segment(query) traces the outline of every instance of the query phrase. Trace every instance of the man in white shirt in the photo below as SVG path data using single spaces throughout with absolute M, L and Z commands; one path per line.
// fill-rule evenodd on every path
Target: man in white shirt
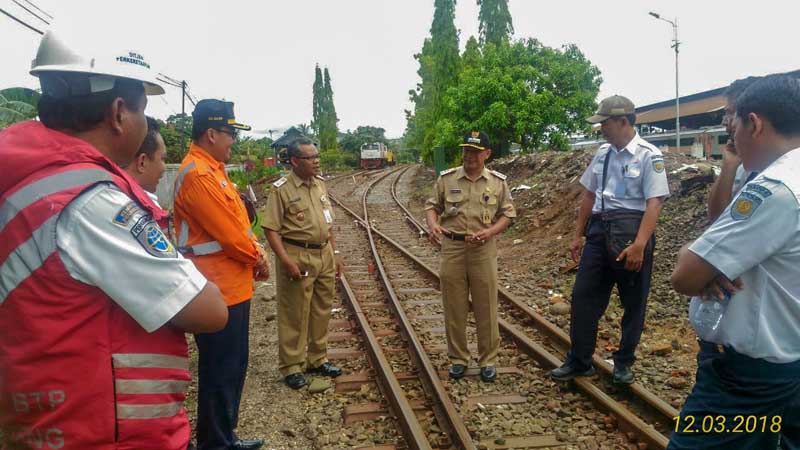
M 133 160 L 125 167 L 125 171 L 148 193 L 153 200 L 157 202 L 156 190 L 159 182 L 166 169 L 166 145 L 160 133 L 160 124 L 153 118 L 147 115 L 147 134 Z
M 797 174 L 800 169 L 800 80 L 786 76 L 770 76 L 756 82 L 738 98 L 734 123 L 736 148 L 745 170 L 760 173 L 745 186 L 712 226 L 695 242 L 681 249 L 672 278 L 673 287 L 682 294 L 723 297 L 722 289 L 731 294 L 715 336 L 700 336 L 723 346 L 725 351 L 717 357 L 705 360 L 699 365 L 696 385 L 684 405 L 671 438 L 669 449 L 754 448 L 761 449 L 776 448 L 779 441 L 783 449 L 800 449 L 800 278 L 796 275 L 800 262 L 800 181 Z
M 725 127 L 729 137 L 727 144 L 722 149 L 722 157 L 721 172 L 709 190 L 708 207 L 709 224 L 717 219 L 744 185 L 756 176 L 758 172 L 745 171 L 735 147 L 733 122 L 736 109 L 736 101 L 745 89 L 762 77 L 748 77 L 733 82 L 725 91 L 725 97 L 726 101 L 722 123 Z M 697 356 L 698 364 L 703 360 L 720 354 L 720 350 L 716 344 L 698 337 L 699 350 Z M 690 316 L 696 314 L 701 305 L 702 297 L 692 297 L 688 311 Z

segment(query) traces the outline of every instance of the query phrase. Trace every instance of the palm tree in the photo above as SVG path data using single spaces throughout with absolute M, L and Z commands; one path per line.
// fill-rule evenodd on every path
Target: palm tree
M 14 123 L 35 118 L 37 115 L 37 107 L 40 95 L 38 92 L 27 88 L 17 87 L 0 90 L 0 129 L 5 128 Z

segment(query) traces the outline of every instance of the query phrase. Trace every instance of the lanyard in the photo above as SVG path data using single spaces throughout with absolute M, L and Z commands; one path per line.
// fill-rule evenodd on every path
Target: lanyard
M 605 156 L 604 164 L 602 174 L 602 179 L 601 202 L 601 213 L 605 212 L 604 203 L 604 193 L 606 185 L 607 171 L 609 163 L 610 153 L 613 151 L 610 147 Z

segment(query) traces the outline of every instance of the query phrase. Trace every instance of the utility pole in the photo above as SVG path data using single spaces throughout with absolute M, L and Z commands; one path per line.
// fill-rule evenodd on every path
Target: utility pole
M 679 89 L 679 47 L 680 43 L 678 39 L 678 21 L 677 16 L 674 21 L 663 18 L 658 14 L 654 12 L 649 12 L 649 14 L 655 18 L 666 22 L 672 25 L 673 31 L 673 43 L 671 47 L 674 48 L 675 54 L 675 85 L 676 125 L 676 149 L 680 149 L 680 112 Z
M 185 116 L 185 106 L 186 86 L 186 82 L 184 79 L 181 83 L 182 93 L 182 116 Z

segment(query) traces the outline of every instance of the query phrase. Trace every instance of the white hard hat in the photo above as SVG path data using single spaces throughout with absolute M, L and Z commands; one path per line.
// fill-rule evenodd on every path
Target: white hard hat
M 113 89 L 115 78 L 125 78 L 143 82 L 146 95 L 159 95 L 165 92 L 158 82 L 150 66 L 140 54 L 132 52 L 104 57 L 91 58 L 79 55 L 57 37 L 52 31 L 47 31 L 42 38 L 36 57 L 32 62 L 30 74 L 39 77 L 44 94 L 59 97 L 93 94 Z

